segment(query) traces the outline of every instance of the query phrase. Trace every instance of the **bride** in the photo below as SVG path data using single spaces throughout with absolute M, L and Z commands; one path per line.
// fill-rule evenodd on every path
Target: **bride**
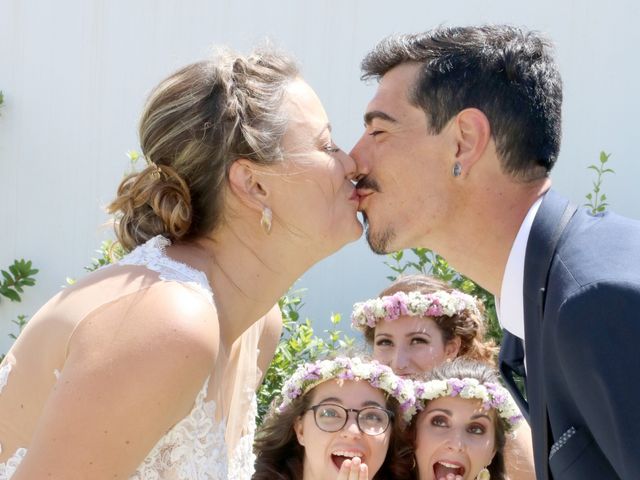
M 254 429 L 255 391 L 276 347 L 282 325 L 276 301 L 307 268 L 362 235 L 356 215 L 358 199 L 351 181 L 355 173 L 354 161 L 333 143 L 327 115 L 313 90 L 300 78 L 296 66 L 281 54 L 265 51 L 245 57 L 223 52 L 214 60 L 190 64 L 163 81 L 151 93 L 140 122 L 140 142 L 148 167 L 124 179 L 109 209 L 117 218 L 116 233 L 121 244 L 131 252 L 119 262 L 93 273 L 56 295 L 37 312 L 0 365 L 0 479 L 207 479 L 250 478 L 253 469 L 252 438 Z

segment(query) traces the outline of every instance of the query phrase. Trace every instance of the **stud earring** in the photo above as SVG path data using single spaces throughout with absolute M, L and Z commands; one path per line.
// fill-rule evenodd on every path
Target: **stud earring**
M 272 212 L 270 208 L 265 206 L 263 209 L 260 223 L 262 227 L 268 235 L 270 233 L 272 225 Z
M 476 478 L 476 480 L 490 480 L 491 476 L 489 470 L 485 467 L 479 472 Z
M 459 162 L 455 162 L 455 163 L 452 170 L 452 174 L 454 177 L 458 177 L 460 176 L 462 171 L 462 167 L 460 163 Z

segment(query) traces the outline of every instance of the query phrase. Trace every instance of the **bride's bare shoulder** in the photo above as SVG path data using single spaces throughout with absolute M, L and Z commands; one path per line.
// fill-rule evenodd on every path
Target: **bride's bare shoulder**
M 79 349 L 106 349 L 105 354 L 116 358 L 134 350 L 152 362 L 161 361 L 169 354 L 175 359 L 181 355 L 188 360 L 189 368 L 198 367 L 194 363 L 210 368 L 217 355 L 219 346 L 219 329 L 218 318 L 215 306 L 204 293 L 181 283 L 158 281 L 132 292 L 123 295 L 93 311 L 78 324 L 70 338 L 68 350 Z M 113 342 L 105 342 L 106 339 L 118 340 Z

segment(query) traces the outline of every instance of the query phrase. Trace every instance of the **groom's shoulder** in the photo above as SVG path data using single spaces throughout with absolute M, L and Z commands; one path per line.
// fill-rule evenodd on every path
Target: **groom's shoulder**
M 640 222 L 611 212 L 605 212 L 595 215 L 583 208 L 579 208 L 560 241 L 556 253 L 556 267 L 565 271 L 579 286 L 601 281 L 619 281 L 636 283 L 640 290 Z

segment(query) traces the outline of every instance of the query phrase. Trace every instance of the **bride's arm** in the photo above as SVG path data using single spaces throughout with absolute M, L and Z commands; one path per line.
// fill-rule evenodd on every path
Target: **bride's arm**
M 43 479 L 57 480 L 94 479 L 126 479 L 134 472 L 160 438 L 175 424 L 190 412 L 196 396 L 210 372 L 217 354 L 219 334 L 216 315 L 212 307 L 181 288 L 171 288 L 166 284 L 121 299 L 99 309 L 80 323 L 69 340 L 68 355 L 60 376 L 51 392 L 40 417 L 26 456 L 12 480 Z

